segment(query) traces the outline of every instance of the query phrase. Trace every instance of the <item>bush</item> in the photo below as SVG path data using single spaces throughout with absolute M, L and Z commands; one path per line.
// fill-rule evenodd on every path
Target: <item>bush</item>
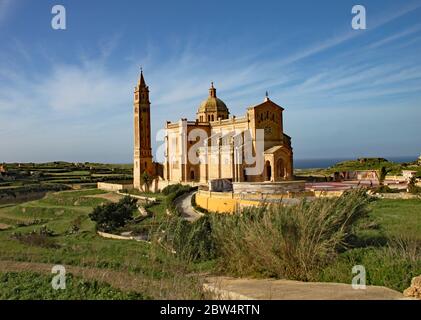
M 169 185 L 166 187 L 162 189 L 162 193 L 166 196 L 172 193 L 174 193 L 178 191 L 179 189 L 185 187 L 181 184 L 172 184 L 174 185 Z
M 299 205 L 291 206 L 272 205 L 267 207 L 249 208 L 240 215 L 226 216 L 212 216 L 212 228 L 216 250 L 221 262 L 221 269 L 237 275 L 246 275 L 255 274 L 300 280 L 314 280 L 319 270 L 335 259 L 338 253 L 346 247 L 348 237 L 354 233 L 354 224 L 363 217 L 367 216 L 367 206 L 369 199 L 364 190 L 358 189 L 344 193 L 341 197 L 333 199 L 317 199 L 309 203 L 303 200 Z
M 133 219 L 133 212 L 137 207 L 137 199 L 126 196 L 117 203 L 111 203 L 98 206 L 93 211 L 89 216 L 92 221 L 96 222 L 96 229 L 100 231 L 107 232 L 111 232 L 119 228 L 124 226 L 127 222 Z
M 12 233 L 11 238 L 19 241 L 20 243 L 31 246 L 36 246 L 46 248 L 56 249 L 60 247 L 51 237 L 55 236 L 54 232 L 49 229 L 45 226 L 43 226 L 37 231 L 33 231 L 29 233 L 23 234 L 19 232 Z
M 416 177 L 412 177 L 409 182 L 408 185 L 408 192 L 414 194 L 421 194 L 421 187 L 419 187 L 416 185 L 416 181 L 417 181 Z
M 160 227 L 164 230 L 165 235 L 164 239 L 168 246 L 170 246 L 176 253 L 179 257 L 188 261 L 200 261 L 212 259 L 215 257 L 215 242 L 213 238 L 212 227 L 212 223 L 209 216 L 204 216 L 192 223 L 177 217 L 170 218 L 165 225 Z

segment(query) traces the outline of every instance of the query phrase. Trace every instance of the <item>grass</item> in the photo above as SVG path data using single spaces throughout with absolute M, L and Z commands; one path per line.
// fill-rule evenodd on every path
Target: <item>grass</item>
M 0 292 L 0 299 L 19 300 L 110 300 L 142 300 L 148 298 L 140 293 L 134 292 L 125 292 L 110 286 L 109 284 L 96 281 L 88 281 L 78 277 L 74 277 L 71 273 L 66 275 L 66 289 L 53 290 L 51 283 L 52 277 L 32 272 L 6 272 L 0 274 L 0 282 L 2 285 Z
M 421 240 L 421 200 L 417 199 L 399 200 L 394 200 L 384 199 L 382 200 L 376 201 L 371 205 L 372 211 L 370 215 L 374 222 L 381 226 L 381 231 L 388 237 L 396 237 L 409 236 L 415 239 Z
M 412 278 L 421 274 L 421 200 L 397 200 L 381 199 L 370 204 L 370 215 L 360 225 L 361 229 L 358 233 L 357 247 L 351 249 L 340 255 L 337 260 L 320 272 L 318 281 L 340 282 L 351 283 L 353 275 L 350 271 L 354 265 L 363 265 L 367 272 L 367 284 L 387 286 L 401 292 L 408 287 Z

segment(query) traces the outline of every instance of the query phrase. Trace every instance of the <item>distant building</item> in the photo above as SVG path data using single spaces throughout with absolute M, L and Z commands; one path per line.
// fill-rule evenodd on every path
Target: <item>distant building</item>
M 414 177 L 416 177 L 417 173 L 417 171 L 409 170 L 402 170 L 402 175 L 405 180 L 409 180 Z

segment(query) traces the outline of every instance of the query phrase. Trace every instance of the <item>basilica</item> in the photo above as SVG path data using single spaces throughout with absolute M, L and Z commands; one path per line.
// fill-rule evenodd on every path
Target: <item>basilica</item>
M 283 132 L 283 113 L 284 109 L 269 98 L 267 92 L 263 101 L 246 109 L 245 115 L 238 117 L 231 115 L 227 106 L 217 95 L 217 90 L 212 82 L 207 98 L 198 105 L 195 121 L 183 118 L 174 122 L 168 121 L 165 125 L 165 161 L 162 165 L 152 161 L 150 122 L 150 111 L 149 90 L 142 72 L 134 92 L 134 187 L 140 187 L 142 172 L 147 172 L 152 175 L 159 175 L 169 183 L 190 182 L 205 184 L 211 181 L 224 179 L 233 182 L 275 182 L 293 179 L 293 154 L 290 137 Z

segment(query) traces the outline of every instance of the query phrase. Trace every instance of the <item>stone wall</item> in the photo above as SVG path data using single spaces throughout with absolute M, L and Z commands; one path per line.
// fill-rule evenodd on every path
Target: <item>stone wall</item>
M 256 194 L 281 194 L 285 195 L 290 193 L 299 192 L 303 192 L 305 189 L 305 181 L 282 181 L 278 182 L 266 182 L 258 183 L 260 182 L 254 183 L 243 183 L 233 182 L 233 190 L 235 194 L 244 194 L 242 193 L 251 194 L 249 193 Z
M 97 188 L 101 190 L 110 191 L 114 192 L 124 190 L 124 189 L 128 190 L 133 189 L 133 184 L 122 184 L 114 183 L 98 182 L 97 184 Z
M 205 209 L 210 212 L 225 213 L 234 213 L 238 211 L 242 208 L 246 206 L 258 206 L 262 204 L 262 201 L 241 200 L 236 197 L 230 192 L 225 193 L 223 192 L 215 192 L 203 191 L 199 190 L 196 194 L 196 204 L 200 207 Z

